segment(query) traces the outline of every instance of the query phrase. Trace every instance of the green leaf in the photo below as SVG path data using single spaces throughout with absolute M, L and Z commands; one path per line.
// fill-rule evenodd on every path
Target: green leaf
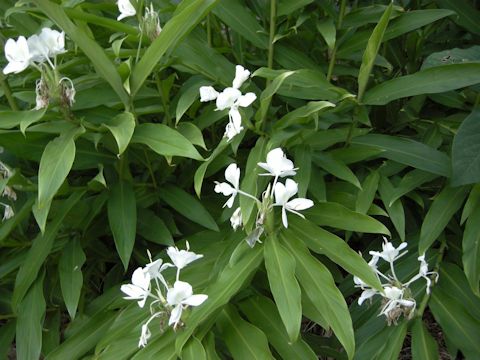
M 99 44 L 87 35 L 83 29 L 75 25 L 67 16 L 61 6 L 54 3 L 49 0 L 34 0 L 35 4 L 53 21 L 67 34 L 70 39 L 74 41 L 76 46 L 80 48 L 90 60 L 97 73 L 105 79 L 111 86 L 126 107 L 129 103 L 129 97 L 123 86 L 123 82 L 112 61 L 109 59 L 104 50 Z
M 387 177 L 383 176 L 380 178 L 379 189 L 380 196 L 387 212 L 389 217 L 398 233 L 402 243 L 405 239 L 405 214 L 401 198 L 393 202 L 391 201 L 394 191 L 393 186 Z
M 16 359 L 25 360 L 40 359 L 42 344 L 42 336 L 43 320 L 46 309 L 46 305 L 43 292 L 43 288 L 44 272 L 42 271 L 37 280 L 34 282 L 22 301 L 19 305 L 16 327 Z
M 408 324 L 405 320 L 400 324 L 395 326 L 393 330 L 389 335 L 383 351 L 381 351 L 376 359 L 381 360 L 385 360 L 398 359 L 403 346 L 404 340 L 407 332 Z
M 478 340 L 480 337 L 480 322 L 472 317 L 466 309 L 454 298 L 450 296 L 456 294 L 447 294 L 435 287 L 432 293 L 429 303 L 429 307 L 435 319 L 442 329 L 447 338 L 456 346 L 460 349 L 465 357 L 474 359 L 480 352 L 480 344 Z
M 471 214 L 475 208 L 480 202 L 480 183 L 474 185 L 470 193 L 463 209 L 460 223 L 462 226 L 465 221 Z M 1 235 L 0 237 L 0 243 L 1 241 Z M 0 232 L 1 234 L 1 229 Z
M 317 153 L 313 155 L 313 159 L 316 164 L 321 167 L 328 172 L 335 176 L 352 184 L 361 189 L 361 186 L 359 181 L 355 175 L 345 164 L 338 160 L 334 158 L 329 154 L 324 152 L 322 153 Z
M 421 318 L 417 318 L 414 322 L 412 328 L 412 360 L 437 360 L 439 357 L 438 350 L 438 346 L 435 340 L 426 328 Z
M 153 212 L 147 209 L 138 209 L 137 227 L 137 231 L 139 235 L 152 242 L 163 245 L 170 246 L 174 245 L 174 241 L 170 232 L 164 221 Z
M 480 17 L 480 12 L 476 9 L 472 3 L 466 0 L 437 0 L 437 2 L 442 8 L 446 8 L 455 11 L 457 16 L 452 17 L 452 20 L 460 26 L 466 29 L 470 32 L 480 35 L 480 25 L 478 21 Z
M 472 113 L 462 122 L 453 140 L 452 153 L 452 186 L 456 186 L 480 182 L 480 109 L 474 109 Z
M 343 296 L 336 286 L 331 274 L 325 266 L 310 254 L 299 239 L 290 237 L 285 232 L 280 235 L 284 243 L 296 260 L 296 275 L 306 294 L 317 308 L 322 313 L 338 339 L 345 349 L 350 360 L 354 357 L 355 343 L 352 323 L 348 309 Z
M 432 67 L 440 66 L 441 65 L 452 64 L 476 62 L 476 63 L 480 62 L 480 45 L 475 45 L 468 48 L 463 49 L 459 48 L 455 48 L 432 53 L 423 61 L 422 65 L 421 70 Z M 457 93 L 454 94 L 458 95 Z
M 18 126 L 22 127 L 21 128 L 21 132 L 24 134 L 27 127 L 32 124 L 41 120 L 46 112 L 46 108 L 39 110 L 17 111 L 0 111 L 0 118 L 2 119 L 0 123 L 0 129 L 12 129 Z
M 223 138 L 212 153 L 205 162 L 200 165 L 196 171 L 194 177 L 194 184 L 195 192 L 199 198 L 201 194 L 201 190 L 205 174 L 209 165 L 210 165 L 215 158 L 216 158 L 227 148 L 228 144 L 227 139 Z
M 132 251 L 134 246 L 136 234 L 137 212 L 136 201 L 134 191 L 132 186 L 128 181 L 120 180 L 111 188 L 107 206 L 108 210 L 108 219 L 110 228 L 114 238 L 116 248 L 125 269 L 127 269 Z
M 355 207 L 356 212 L 363 214 L 366 214 L 368 210 L 372 204 L 377 190 L 380 177 L 378 171 L 372 171 L 365 179 L 362 185 L 362 190 L 359 191 L 357 197 Z
M 176 125 L 180 121 L 182 117 L 188 109 L 194 102 L 199 96 L 199 90 L 201 86 L 211 85 L 212 83 L 207 81 L 201 77 L 197 76 L 193 76 L 184 83 L 181 88 L 177 105 L 176 110 Z
M 221 1 L 213 11 L 213 13 L 217 16 L 237 33 L 249 41 L 256 47 L 262 49 L 268 49 L 268 37 L 264 34 L 264 30 L 255 17 L 249 10 L 247 6 L 245 6 L 244 2 L 239 0 L 229 0 L 228 3 Z
M 135 126 L 135 119 L 133 114 L 128 112 L 120 114 L 116 116 L 107 123 L 103 123 L 102 126 L 106 127 L 110 131 L 114 137 L 117 143 L 119 151 L 117 156 L 119 156 L 124 152 L 128 145 L 131 139 L 134 132 Z
M 332 202 L 316 203 L 313 208 L 304 212 L 307 218 L 316 224 L 322 226 L 327 226 L 340 229 L 359 232 L 384 234 L 390 236 L 389 230 L 379 221 L 367 215 L 353 211 L 338 203 Z
M 389 205 L 391 206 L 395 201 L 411 191 L 416 190 L 419 186 L 436 178 L 437 176 L 429 172 L 417 169 L 415 169 L 405 174 L 402 179 L 398 185 L 393 191 L 391 197 Z
M 207 360 L 207 358 L 205 350 L 202 344 L 197 338 L 192 336 L 188 342 L 187 342 L 182 351 L 182 360 Z
M 3 221 L 0 227 L 0 246 L 4 242 L 12 231 L 29 215 L 32 208 L 33 202 L 34 204 L 35 198 L 31 196 L 25 203 L 20 210 L 16 212 L 15 216 L 7 220 Z
M 234 359 L 250 359 L 255 360 L 274 359 L 269 349 L 267 337 L 265 335 L 260 329 L 241 318 L 232 306 L 227 306 L 220 314 L 217 321 L 217 325 L 228 348 Z
M 330 108 L 335 107 L 335 104 L 327 101 L 311 101 L 305 105 L 294 110 L 288 113 L 280 119 L 273 124 L 273 129 L 279 130 L 287 127 L 292 125 L 296 125 L 300 120 L 304 118 L 308 118 L 322 111 Z
M 11 350 L 12 344 L 15 338 L 16 326 L 16 319 L 14 319 L 9 321 L 2 324 L 2 328 L 0 330 L 0 357 L 3 359 L 8 359 L 8 355 Z
M 51 201 L 69 173 L 72 167 L 75 156 L 75 146 L 74 139 L 78 132 L 83 130 L 83 128 L 76 128 L 63 134 L 48 143 L 43 152 L 40 162 L 38 177 L 38 207 L 41 208 L 45 206 Z
M 294 155 L 295 163 L 298 168 L 297 173 L 295 178 L 298 185 L 298 197 L 306 197 L 308 187 L 310 182 L 312 165 L 311 158 L 311 150 L 309 146 L 298 145 L 295 149 Z M 317 184 L 314 185 L 317 186 Z
M 289 336 L 290 342 L 295 342 L 299 335 L 302 316 L 301 299 L 301 291 L 295 276 L 295 260 L 291 254 L 281 245 L 275 235 L 271 235 L 265 242 L 264 251 L 265 266 L 273 297 L 277 306 L 280 316 Z
M 358 77 L 358 93 L 357 97 L 359 102 L 361 102 L 370 77 L 370 73 L 380 47 L 386 28 L 387 28 L 392 11 L 393 6 L 393 2 L 391 2 L 375 27 L 369 39 L 363 55 Z
M 298 0 L 294 1 L 288 0 L 279 0 L 278 2 L 278 6 L 276 15 L 281 16 L 288 15 L 297 10 L 313 2 L 313 0 Z
M 160 197 L 170 206 L 184 216 L 194 222 L 214 231 L 219 231 L 218 225 L 209 213 L 196 198 L 180 188 L 172 185 L 164 185 L 160 193 Z
M 228 303 L 231 298 L 239 291 L 245 282 L 257 269 L 263 259 L 263 253 L 261 247 L 255 247 L 247 253 L 237 262 L 232 266 L 226 266 L 220 274 L 218 278 L 205 292 L 209 297 L 207 301 L 200 306 L 194 309 L 188 319 L 188 325 L 183 332 L 178 334 L 176 338 L 176 347 L 178 353 L 199 324 L 213 314 L 218 313 L 218 309 Z
M 280 355 L 284 359 L 316 360 L 317 357 L 310 347 L 301 339 L 291 344 L 287 333 L 283 327 L 279 326 L 281 319 L 276 306 L 270 299 L 263 296 L 250 297 L 239 305 L 241 310 L 247 317 L 249 321 L 263 331 L 267 337 L 269 342 Z
M 32 241 L 32 245 L 28 252 L 24 262 L 17 273 L 12 299 L 12 307 L 15 311 L 27 292 L 31 285 L 37 277 L 40 270 L 51 249 L 58 232 L 66 216 L 73 207 L 80 199 L 85 192 L 81 191 L 79 192 L 74 192 L 68 199 L 64 200 L 58 210 L 57 215 L 50 223 L 44 234 L 40 234 Z
M 203 137 L 201 130 L 194 124 L 190 122 L 181 122 L 177 127 L 178 131 L 185 137 L 193 144 L 201 147 L 206 150 L 207 150 Z
M 433 243 L 438 238 L 453 216 L 462 205 L 468 193 L 468 187 L 458 187 L 454 188 L 446 186 L 435 199 L 431 205 L 423 221 L 420 233 L 419 248 L 419 254 L 423 254 Z
M 59 261 L 59 269 L 60 283 L 64 301 L 71 319 L 74 320 L 82 288 L 83 284 L 83 277 L 81 269 L 86 260 L 86 258 L 79 240 L 75 239 L 69 242 L 64 248 Z
M 362 101 L 368 105 L 384 105 L 394 100 L 415 95 L 440 93 L 465 87 L 480 83 L 480 64 L 469 63 L 463 64 L 454 64 L 434 67 L 423 70 L 413 74 L 395 78 L 384 82 L 367 91 Z
M 324 19 L 317 22 L 316 25 L 317 29 L 320 33 L 324 39 L 327 45 L 330 50 L 333 50 L 334 47 L 336 42 L 336 28 L 333 19 L 334 18 L 328 17 Z
M 131 141 L 134 143 L 141 143 L 146 145 L 158 154 L 166 156 L 178 156 L 190 158 L 198 160 L 204 160 L 189 140 L 176 130 L 162 124 L 146 123 L 145 124 L 141 124 L 136 127 Z
M 207 14 L 216 4 L 219 0 L 195 0 L 186 5 L 167 22 L 163 28 L 160 34 L 147 49 L 133 69 L 130 79 L 132 97 L 140 90 L 140 89 L 149 75 L 150 75 L 167 51 L 177 45 Z
M 450 161 L 447 155 L 429 146 L 411 139 L 378 134 L 369 134 L 357 137 L 352 139 L 352 143 L 378 148 L 384 151 L 379 155 L 384 157 L 409 166 L 446 177 L 450 177 Z
M 480 204 L 477 204 L 474 210 L 468 218 L 463 235 L 462 249 L 463 253 L 462 259 L 465 273 L 471 288 L 476 295 L 480 297 L 479 283 L 480 279 Z
M 357 252 L 350 248 L 344 240 L 333 234 L 321 228 L 306 220 L 294 218 L 290 220 L 289 228 L 283 231 L 286 239 L 292 238 L 303 242 L 314 252 L 325 255 L 343 268 L 348 272 L 358 277 L 374 288 L 381 289 L 381 285 L 377 277 L 366 262 Z

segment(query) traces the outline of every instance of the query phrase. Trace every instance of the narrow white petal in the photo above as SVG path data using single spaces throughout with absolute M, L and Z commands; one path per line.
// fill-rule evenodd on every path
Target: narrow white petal
M 287 179 L 285 183 L 286 192 L 287 196 L 288 199 L 297 194 L 298 190 L 298 183 L 291 179 Z
M 169 326 L 173 325 L 176 326 L 180 320 L 182 312 L 182 306 L 180 303 L 179 305 L 175 306 L 171 313 L 168 324 Z
M 237 165 L 238 164 L 232 163 L 226 168 L 225 173 L 225 179 L 232 184 L 235 189 L 238 190 L 239 184 L 240 174 L 240 170 Z
M 361 306 L 365 300 L 366 300 L 374 296 L 377 292 L 376 290 L 371 289 L 367 289 L 363 291 L 359 299 L 358 300 L 358 304 Z
M 288 222 L 287 215 L 285 207 L 282 207 L 282 222 L 285 228 L 288 228 Z
M 275 185 L 274 191 L 275 199 L 275 205 L 279 205 L 282 206 L 288 201 L 288 197 L 286 195 L 286 189 L 284 184 L 279 182 L 278 181 Z
M 305 198 L 295 198 L 297 199 L 293 199 L 286 204 L 288 209 L 290 210 L 294 210 L 298 211 L 307 209 L 313 206 L 314 205 L 313 201 Z
M 257 98 L 255 94 L 251 92 L 249 92 L 244 95 L 240 96 L 237 101 L 237 105 L 243 107 L 247 107 L 251 105 L 256 99 Z
M 250 75 L 250 71 L 246 70 L 243 66 L 239 65 L 236 65 L 236 72 L 235 77 L 232 83 L 232 87 L 237 89 L 241 87 L 244 82 L 248 79 Z
M 197 306 L 201 305 L 204 301 L 208 299 L 208 296 L 203 294 L 196 294 L 198 295 L 193 295 L 181 302 L 183 304 L 191 306 Z

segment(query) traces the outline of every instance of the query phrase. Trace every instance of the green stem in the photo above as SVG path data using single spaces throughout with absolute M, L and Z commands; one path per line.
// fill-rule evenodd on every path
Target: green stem
M 270 3 L 270 22 L 269 39 L 268 60 L 268 68 L 271 69 L 273 68 L 274 45 L 274 40 L 276 29 L 276 0 L 271 0 Z M 270 80 L 267 79 L 267 87 L 270 81 Z
M 4 93 L 6 97 L 10 107 L 13 111 L 18 111 L 19 109 L 15 99 L 12 94 L 11 89 L 9 85 L 2 72 L 0 72 L 0 84 L 4 91 Z
M 212 42 L 211 25 L 211 16 L 210 12 L 207 16 L 207 37 L 208 47 L 212 48 Z
M 157 185 L 156 181 L 152 167 L 150 158 L 149 157 L 148 153 L 144 148 L 145 159 L 146 157 L 147 166 L 150 176 L 151 176 L 154 189 L 157 190 Z
M 165 118 L 167 125 L 170 126 L 171 124 L 171 118 L 170 114 L 169 107 L 167 100 L 165 97 L 161 84 L 160 74 L 156 74 L 156 83 L 158 91 L 160 94 L 161 99 L 164 110 Z
M 333 73 L 334 65 L 335 67 L 336 56 L 337 48 L 338 50 L 337 42 L 335 42 L 335 45 L 330 55 L 329 68 L 328 66 L 327 77 L 327 81 L 330 81 Z M 341 2 L 339 15 L 336 28 L 338 33 L 338 31 L 342 25 L 346 7 L 346 0 L 342 0 Z
M 443 259 L 444 254 L 447 246 L 445 238 L 442 240 L 437 259 L 433 271 L 434 272 L 438 273 L 440 265 Z M 430 288 L 430 294 L 425 294 L 418 308 L 417 309 L 415 316 L 420 318 L 422 317 L 427 305 L 430 298 L 431 290 Z M 431 287 L 435 286 L 433 281 L 432 280 L 432 284 Z

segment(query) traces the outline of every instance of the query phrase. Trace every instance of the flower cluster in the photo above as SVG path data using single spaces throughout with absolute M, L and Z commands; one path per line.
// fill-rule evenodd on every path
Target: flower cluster
M 2 162 L 0 160 L 0 196 L 8 199 L 12 201 L 16 201 L 17 197 L 15 192 L 10 186 L 6 185 L 8 183 L 8 179 L 13 175 L 11 170 Z M 3 221 L 7 220 L 14 216 L 14 212 L 12 206 L 0 201 L 0 205 L 4 207 L 4 212 L 2 220 Z
M 145 14 L 141 21 L 140 28 L 141 34 L 145 34 L 152 42 L 156 37 L 158 37 L 162 29 L 160 25 L 159 14 L 153 9 L 153 3 L 150 3 L 150 6 L 145 6 Z M 135 8 L 129 0 L 118 0 L 117 3 L 118 9 L 120 13 L 117 18 L 117 22 L 127 17 L 135 16 L 137 12 Z
M 140 267 L 135 270 L 132 275 L 131 284 L 126 284 L 121 286 L 121 291 L 127 295 L 125 299 L 137 301 L 140 308 L 144 307 L 148 298 L 152 299 L 149 306 L 151 316 L 142 326 L 138 347 L 145 347 L 151 335 L 148 325 L 156 318 L 165 319 L 169 316 L 168 325 L 176 329 L 181 323 L 181 318 L 183 310 L 190 306 L 200 306 L 209 296 L 202 294 L 194 295 L 192 287 L 188 282 L 180 281 L 180 271 L 192 262 L 204 256 L 190 251 L 188 241 L 186 250 L 180 250 L 176 247 L 168 247 L 167 253 L 173 263 L 163 263 L 162 259 L 153 260 L 149 251 L 148 254 L 150 261 L 144 268 Z M 176 267 L 177 270 L 174 285 L 170 286 L 162 274 L 163 271 L 170 267 Z M 163 287 L 167 293 L 164 297 Z
M 48 106 L 51 98 L 58 98 L 63 105 L 72 106 L 74 102 L 75 94 L 75 89 L 73 83 L 70 78 L 64 77 L 60 78 L 56 70 L 56 56 L 66 52 L 65 47 L 65 33 L 48 28 L 43 28 L 38 35 L 34 34 L 27 39 L 22 35 L 16 40 L 9 38 L 5 44 L 4 51 L 8 64 L 3 70 L 3 74 L 15 73 L 19 73 L 23 71 L 30 65 L 39 70 L 42 74 L 41 78 L 36 81 L 36 110 L 41 109 Z M 43 66 L 46 62 L 49 66 Z
M 307 209 L 313 206 L 313 201 L 305 198 L 298 198 L 290 199 L 298 193 L 298 183 L 288 177 L 284 184 L 278 181 L 281 178 L 295 175 L 298 168 L 295 168 L 293 162 L 288 159 L 281 148 L 276 148 L 268 152 L 266 162 L 257 163 L 260 167 L 268 172 L 259 175 L 264 176 L 273 176 L 273 183 L 268 185 L 262 196 L 262 202 L 252 195 L 240 190 L 239 186 L 240 180 L 240 170 L 235 163 L 230 164 L 225 171 L 225 178 L 227 182 L 215 182 L 214 191 L 230 197 L 224 205 L 231 208 L 238 194 L 248 197 L 256 201 L 258 208 L 255 230 L 247 238 L 247 242 L 253 247 L 263 233 L 264 229 L 263 224 L 266 216 L 272 209 L 275 206 L 281 207 L 282 217 L 282 222 L 285 228 L 288 228 L 287 212 L 293 213 L 299 216 L 304 217 L 299 211 Z M 242 218 L 240 206 L 234 212 L 230 219 L 232 227 L 235 230 L 242 225 Z
M 394 262 L 407 253 L 407 250 L 400 252 L 407 247 L 407 243 L 403 242 L 396 248 L 385 237 L 381 252 L 374 251 L 370 251 L 371 259 L 368 264 L 376 274 L 379 280 L 386 280 L 382 283 L 383 293 L 370 287 L 360 279 L 354 276 L 354 282 L 356 287 L 360 287 L 363 291 L 358 301 L 359 306 L 366 300 L 371 298 L 375 295 L 379 295 L 383 297 L 382 308 L 379 315 L 385 315 L 388 324 L 396 323 L 398 319 L 402 314 L 409 319 L 413 316 L 416 306 L 416 302 L 409 287 L 412 283 L 421 278 L 425 279 L 427 283 L 426 289 L 426 293 L 429 294 L 432 281 L 430 277 L 432 274 L 437 282 L 439 273 L 433 271 L 429 272 L 427 263 L 424 254 L 418 257 L 420 264 L 419 273 L 414 276 L 406 283 L 402 283 L 398 278 L 395 272 Z M 377 262 L 381 259 L 389 263 L 390 275 L 385 275 L 377 269 Z
M 216 110 L 222 110 L 229 109 L 229 122 L 226 127 L 224 136 L 229 141 L 243 130 L 240 113 L 238 107 L 249 107 L 256 99 L 256 95 L 251 92 L 244 94 L 239 90 L 242 85 L 250 76 L 250 71 L 246 70 L 241 65 L 237 65 L 235 77 L 232 83 L 232 87 L 228 87 L 219 93 L 211 86 L 203 86 L 199 88 L 201 102 L 216 100 Z

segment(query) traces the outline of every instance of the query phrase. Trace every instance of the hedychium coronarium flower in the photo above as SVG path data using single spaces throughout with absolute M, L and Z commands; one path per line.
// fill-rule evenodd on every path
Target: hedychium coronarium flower
M 230 141 L 244 129 L 239 108 L 243 107 L 244 108 L 249 106 L 256 100 L 256 96 L 252 91 L 244 94 L 239 90 L 242 85 L 250 76 L 250 71 L 240 65 L 236 65 L 235 73 L 235 77 L 232 82 L 232 86 L 225 88 L 222 92 L 218 92 L 211 86 L 202 86 L 199 90 L 201 103 L 216 100 L 216 110 L 224 110 L 228 109 L 229 121 L 225 129 L 224 137 L 229 141 Z
M 281 207 L 281 215 L 282 223 L 286 229 L 288 226 L 287 211 L 293 213 L 303 218 L 305 217 L 298 211 L 306 210 L 314 205 L 310 199 L 302 198 L 290 199 L 298 193 L 298 183 L 289 178 L 285 180 L 285 184 L 277 181 L 281 177 L 292 176 L 296 174 L 296 169 L 292 161 L 287 158 L 282 149 L 276 148 L 268 152 L 266 162 L 259 162 L 258 166 L 268 171 L 268 173 L 259 175 L 264 175 L 273 176 L 273 181 L 268 184 L 260 199 L 258 199 L 253 195 L 243 191 L 239 188 L 240 180 L 240 170 L 235 163 L 229 165 L 225 171 L 225 179 L 228 181 L 222 183 L 215 181 L 215 191 L 229 197 L 224 206 L 231 208 L 235 201 L 237 195 L 245 196 L 255 201 L 257 208 L 257 212 L 254 229 L 247 235 L 246 240 L 249 246 L 253 247 L 257 242 L 261 242 L 260 238 L 268 226 L 267 223 L 272 223 L 273 209 L 276 206 Z M 238 207 L 230 218 L 231 226 L 235 230 L 243 224 L 246 219 L 242 219 L 241 207 Z
M 180 249 L 172 246 L 167 249 L 167 254 L 173 263 L 165 262 L 161 259 L 153 260 L 150 251 L 147 250 L 149 261 L 144 267 L 139 267 L 133 272 L 130 284 L 125 284 L 121 286 L 120 290 L 125 294 L 124 299 L 131 300 L 136 300 L 140 308 L 145 308 L 147 303 L 150 315 L 147 321 L 141 325 L 141 331 L 138 344 L 138 347 L 145 347 L 152 335 L 149 325 L 157 318 L 160 324 L 160 329 L 163 333 L 167 326 L 172 326 L 174 330 L 183 325 L 181 318 L 184 310 L 191 306 L 199 306 L 209 298 L 204 294 L 193 294 L 193 289 L 192 285 L 185 281 L 180 280 L 180 271 L 194 261 L 200 259 L 204 256 L 190 251 L 188 242 L 186 242 L 186 250 Z M 173 286 L 164 278 L 163 272 L 170 267 L 175 267 L 177 270 Z
M 419 265 L 419 272 L 406 282 L 402 282 L 397 276 L 394 262 L 406 254 L 407 250 L 400 252 L 407 247 L 406 241 L 396 247 L 384 237 L 381 252 L 375 251 L 369 251 L 372 257 L 368 264 L 375 273 L 382 284 L 383 292 L 372 288 L 356 276 L 353 279 L 356 287 L 362 288 L 362 292 L 358 300 L 358 304 L 361 305 L 367 300 L 379 294 L 382 298 L 382 307 L 378 316 L 385 315 L 388 325 L 395 324 L 402 315 L 409 320 L 413 317 L 416 307 L 416 301 L 409 286 L 414 282 L 422 278 L 426 280 L 426 293 L 429 294 L 432 281 L 438 281 L 438 272 L 428 270 L 428 265 L 425 259 L 425 253 L 418 257 Z M 389 272 L 383 273 L 379 270 L 377 264 L 380 259 L 389 263 Z
M 8 185 L 8 181 L 13 175 L 13 173 L 7 165 L 0 161 L 0 180 L 2 180 L 0 183 L 0 198 L 2 197 L 7 198 L 4 200 L 8 201 L 13 202 L 17 200 L 17 195 L 11 186 Z M 3 213 L 2 222 L 7 220 L 11 218 L 16 215 L 11 204 L 0 201 L 0 206 L 3 207 Z

